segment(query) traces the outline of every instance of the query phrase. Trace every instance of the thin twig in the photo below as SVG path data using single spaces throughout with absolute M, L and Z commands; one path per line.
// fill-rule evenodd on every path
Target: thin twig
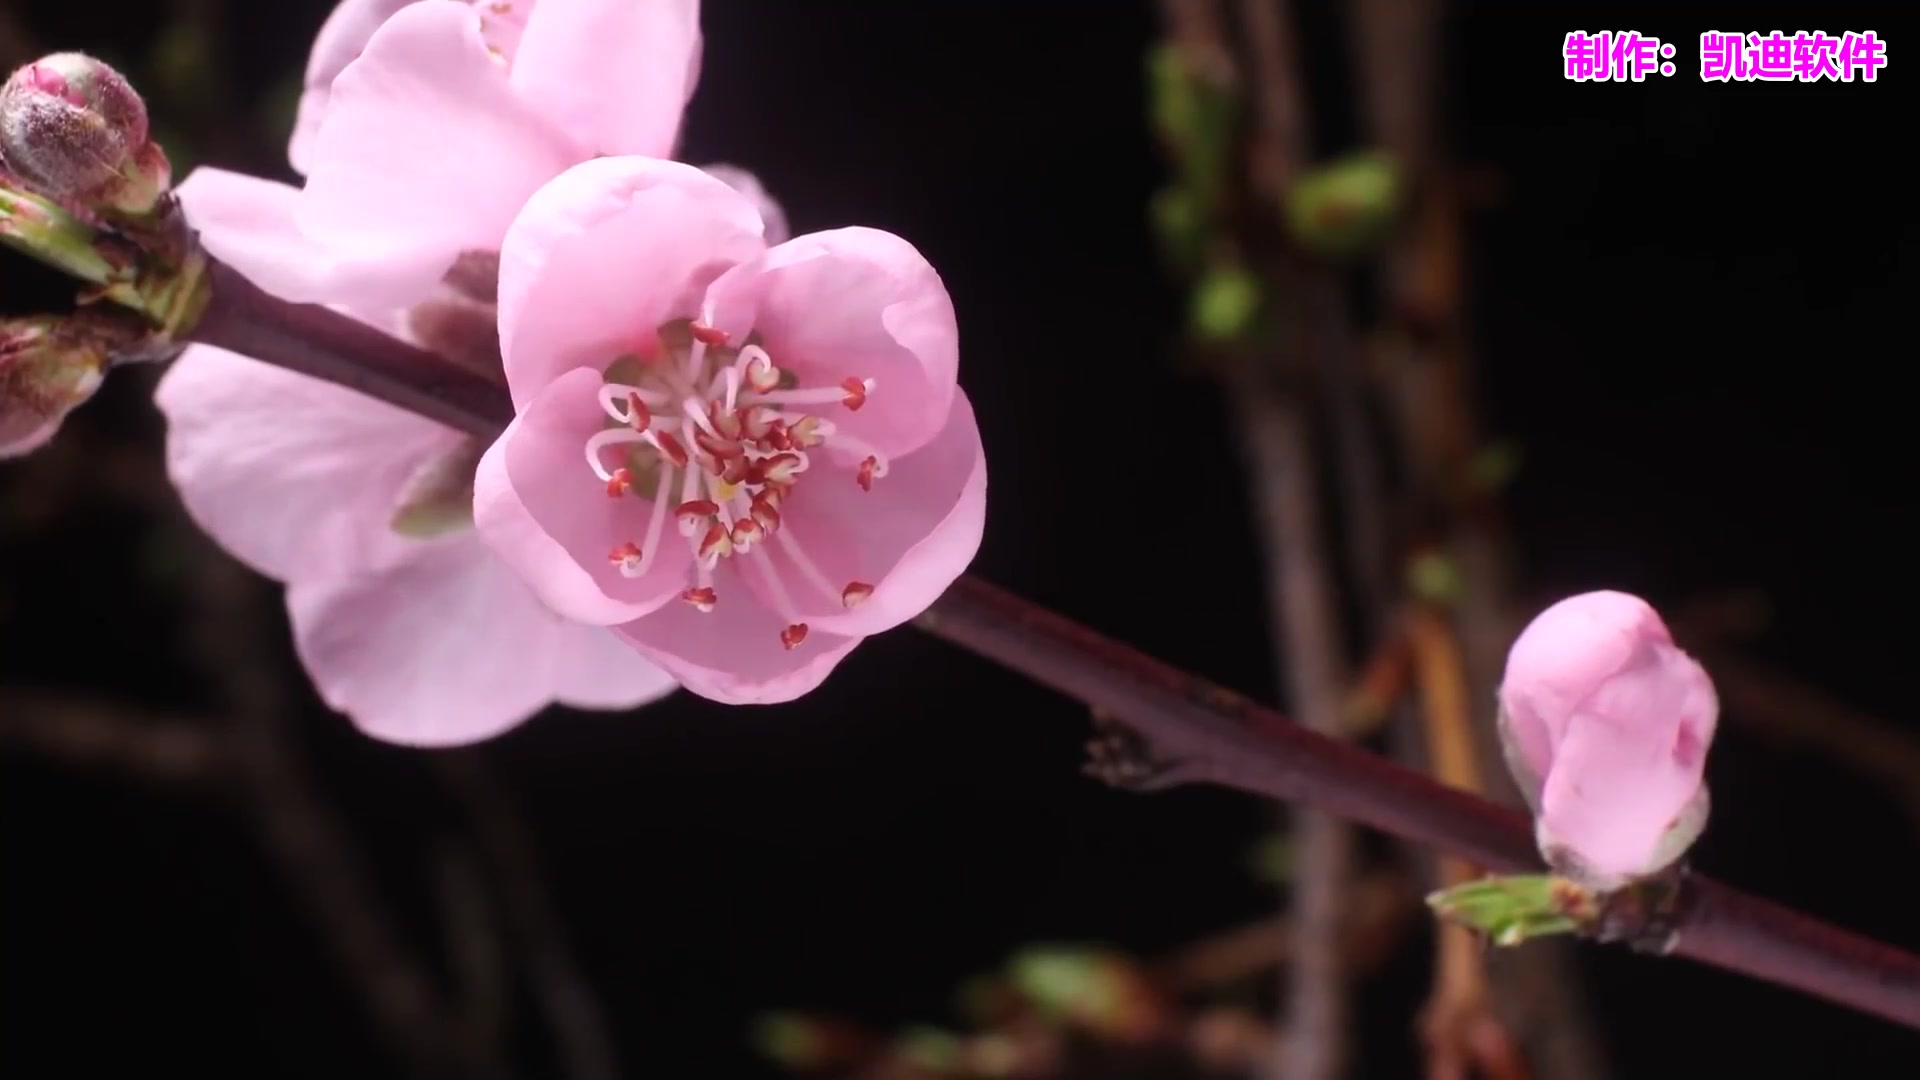
M 251 357 L 274 356 L 274 365 L 347 387 L 474 435 L 492 438 L 514 417 L 503 386 L 463 365 L 449 361 L 317 305 L 292 304 L 271 296 L 229 267 L 214 260 L 207 269 L 213 299 L 191 336 L 193 340 Z M 378 364 L 359 359 L 378 353 Z
M 381 1035 L 422 1076 L 498 1076 L 505 1070 L 479 1056 L 446 1014 L 426 963 L 408 947 L 346 825 L 315 786 L 297 754 L 295 740 L 286 729 L 289 706 L 273 673 L 273 659 L 261 648 L 253 583 L 238 566 L 210 548 L 197 553 L 193 593 L 200 609 L 194 622 L 195 643 L 222 689 L 231 722 L 225 739 L 238 764 L 237 779 L 268 853 L 276 861 L 356 985 Z
M 0 746 L 19 745 L 62 761 L 90 767 L 105 767 L 161 784 L 203 785 L 222 779 L 232 760 L 205 724 L 186 719 L 149 715 L 116 704 L 48 692 L 0 689 Z
M 1422 1019 L 1427 1056 L 1427 1080 L 1465 1080 L 1470 1067 L 1489 1080 L 1523 1080 L 1529 1074 L 1518 1049 L 1491 1008 L 1484 947 L 1472 932 L 1459 924 L 1445 923 L 1438 928 L 1434 982 Z M 1470 707 L 1462 658 L 1450 626 L 1435 612 L 1418 609 L 1409 614 L 1407 631 L 1418 670 L 1426 744 L 1435 777 L 1464 791 L 1481 791 L 1481 772 L 1475 750 Z M 1459 858 L 1441 858 L 1439 875 L 1443 886 L 1463 885 L 1478 875 L 1477 868 Z
M 1434 522 L 1466 588 L 1455 610 L 1470 702 L 1490 702 L 1515 629 L 1506 545 L 1490 499 L 1463 506 L 1459 493 L 1479 443 L 1465 331 L 1465 268 L 1462 206 L 1441 149 L 1446 118 L 1441 114 L 1441 16 L 1437 0 L 1358 0 L 1350 21 L 1365 124 L 1372 141 L 1387 151 L 1408 181 L 1413 206 L 1383 256 L 1388 330 L 1384 370 L 1403 471 L 1414 483 L 1412 518 Z M 1501 962 L 1492 972 L 1494 994 L 1525 1043 L 1538 1073 L 1559 1080 L 1598 1080 L 1608 1071 L 1585 1004 L 1572 950 L 1560 943 L 1546 942 Z M 1487 708 L 1473 707 L 1470 714 L 1484 718 L 1471 726 L 1478 761 L 1500 761 Z M 1503 770 L 1481 777 L 1482 791 L 1511 803 L 1519 797 Z
M 1342 636 L 1337 623 L 1313 474 L 1315 461 L 1303 418 L 1294 402 L 1244 386 L 1239 393 L 1239 426 L 1249 459 L 1249 477 L 1269 567 L 1269 609 L 1276 618 L 1281 657 L 1297 718 L 1313 731 L 1336 736 L 1345 729 L 1346 677 L 1338 655 Z M 1294 961 L 1287 969 L 1288 1008 L 1276 1075 L 1290 1080 L 1332 1080 L 1341 1075 L 1345 1058 L 1347 980 L 1339 942 L 1352 856 L 1348 826 L 1330 814 L 1295 813 L 1296 870 L 1292 876 L 1291 921 L 1296 944 Z
M 1280 669 L 1297 718 L 1314 731 L 1333 735 L 1345 731 L 1346 674 L 1316 474 L 1318 463 L 1299 397 L 1267 382 L 1274 357 L 1239 356 L 1232 395 L 1267 573 L 1268 606 Z M 1285 1021 L 1270 1071 L 1284 1080 L 1332 1080 L 1342 1074 L 1346 1053 L 1348 991 L 1338 933 L 1353 856 L 1348 826 L 1331 816 L 1306 810 L 1293 815 L 1297 858 L 1289 900 L 1296 956 L 1285 972 Z M 1256 136 L 1249 144 L 1251 184 L 1277 221 L 1283 220 L 1286 190 L 1307 164 L 1310 150 L 1305 103 L 1285 0 L 1243 0 L 1238 9 L 1251 47 L 1252 63 L 1238 75 L 1216 10 L 1209 4 L 1174 1 L 1164 7 L 1169 31 L 1192 70 L 1209 71 L 1224 85 L 1244 85 L 1255 106 Z M 1336 289 L 1296 287 L 1322 284 L 1288 264 L 1273 269 L 1280 293 L 1307 293 L 1306 301 L 1290 310 L 1287 364 L 1297 368 L 1336 352 L 1341 331 Z M 1216 239 L 1246 260 L 1256 252 L 1229 234 Z
M 1153 968 L 1171 991 L 1184 994 L 1214 991 L 1279 970 L 1292 961 L 1294 941 L 1289 918 L 1282 914 L 1234 929 L 1185 946 L 1160 960 Z M 1422 909 L 1411 881 L 1393 872 L 1379 872 L 1357 878 L 1350 889 L 1352 903 L 1343 913 L 1338 939 L 1349 970 L 1358 976 L 1372 973 L 1385 963 L 1409 918 Z
M 563 1074 L 573 1080 L 617 1080 L 620 1073 L 602 1005 L 578 965 L 547 891 L 533 840 L 477 751 L 447 752 L 436 757 L 442 779 L 463 805 L 489 864 L 503 912 L 521 944 L 537 1001 L 543 1010 L 565 1064 Z

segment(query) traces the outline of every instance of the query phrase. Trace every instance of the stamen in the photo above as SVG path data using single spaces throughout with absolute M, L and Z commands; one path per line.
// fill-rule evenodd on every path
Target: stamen
M 744 376 L 747 386 L 757 393 L 766 393 L 777 389 L 780 381 L 780 371 L 773 363 L 769 354 L 760 346 L 748 346 L 740 351 L 733 368 Z
M 718 438 L 720 434 L 708 417 L 703 403 L 691 396 L 682 401 L 683 416 L 692 422 L 700 430 L 711 436 Z M 697 441 L 699 432 L 695 432 L 694 437 Z
M 605 429 L 588 438 L 585 448 L 586 459 L 596 476 L 603 481 L 612 481 L 615 475 L 605 467 L 601 459 L 601 449 L 611 445 L 619 445 L 651 440 L 653 436 L 649 434 L 639 433 L 627 428 Z
M 783 452 L 766 457 L 755 463 L 766 484 L 775 485 L 784 485 L 792 483 L 797 476 L 806 470 L 808 463 L 806 455 L 794 452 Z
M 613 548 L 609 555 L 609 561 L 618 568 L 622 575 L 630 578 L 637 577 L 643 572 L 643 555 L 642 548 L 630 540 Z
M 705 500 L 688 500 L 681 503 L 675 510 L 681 535 L 691 537 L 712 523 L 720 508 L 713 502 Z
M 698 328 L 711 326 L 712 312 L 710 306 L 692 324 L 692 341 L 686 357 L 685 380 L 689 387 L 697 387 L 700 381 L 699 377 L 704 365 L 706 351 L 709 343 L 707 336 L 700 333 Z
M 843 590 L 835 588 L 813 560 L 807 554 L 798 537 L 790 531 L 783 531 L 777 535 L 777 541 L 800 571 L 802 576 L 822 595 L 828 598 L 844 599 Z
M 642 431 L 646 426 L 644 422 L 636 423 L 636 415 L 644 416 L 648 406 L 658 407 L 666 404 L 670 400 L 666 395 L 639 387 L 618 383 L 607 383 L 600 388 L 597 395 L 600 408 L 618 422 L 632 424 Z
M 748 400 L 752 402 L 786 405 L 825 404 L 842 404 L 851 411 L 857 411 L 874 390 L 875 380 L 849 377 L 837 386 L 805 389 L 759 391 L 757 387 Z
M 875 479 L 886 475 L 886 463 L 876 455 L 869 455 L 861 462 L 856 475 L 856 481 L 863 491 L 870 492 Z
M 634 576 L 642 576 L 647 572 L 655 553 L 659 550 L 668 504 L 667 496 L 672 477 L 672 471 L 662 468 L 658 477 L 653 495 L 653 503 L 644 544 L 644 556 Z
M 652 432 L 642 433 L 643 438 L 654 445 L 676 468 L 685 468 L 689 462 L 688 452 L 683 444 L 671 433 L 666 431 Z
M 707 345 L 716 346 L 726 346 L 730 340 L 730 335 L 723 330 L 697 321 L 690 324 L 690 333 L 695 340 Z
M 764 532 L 771 534 L 779 529 L 781 518 L 777 508 L 778 502 L 777 489 L 767 488 L 751 497 L 749 512 L 753 519 L 759 522 Z
M 759 522 L 751 516 L 743 516 L 736 519 L 730 535 L 735 553 L 743 554 L 751 550 L 752 546 L 765 537 L 765 531 Z
M 764 558 L 749 560 L 760 572 L 772 596 L 776 610 L 788 624 L 780 633 L 782 644 L 788 650 L 794 649 L 806 639 L 809 626 L 799 620 L 792 599 L 771 560 Z
M 631 471 L 625 467 L 614 469 L 607 482 L 607 492 L 610 497 L 620 497 L 629 493 L 632 489 L 632 478 Z
M 792 443 L 795 447 L 808 448 L 819 446 L 836 433 L 836 428 L 831 422 L 815 416 L 800 416 L 789 422 L 788 431 Z
M 731 537 L 728 528 L 716 519 L 711 524 L 697 548 L 696 553 L 702 564 L 711 569 L 719 559 L 731 553 L 732 549 Z
M 690 587 L 681 592 L 681 599 L 703 613 L 708 613 L 712 611 L 717 603 L 717 595 L 713 587 Z
M 847 584 L 842 593 L 842 602 L 844 607 L 851 610 L 857 607 L 871 597 L 874 590 L 874 585 L 855 581 Z

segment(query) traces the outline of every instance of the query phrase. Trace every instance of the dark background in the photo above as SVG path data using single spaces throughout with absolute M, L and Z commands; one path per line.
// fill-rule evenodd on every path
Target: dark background
M 1473 219 L 1473 322 L 1489 426 L 1525 455 L 1508 497 L 1531 597 L 1614 586 L 1670 607 L 1736 589 L 1762 589 L 1775 615 L 1755 653 L 1920 738 L 1910 708 L 1914 616 L 1911 385 L 1920 222 L 1911 171 L 1910 19 L 1819 4 L 1637 15 L 1594 5 L 1543 20 L 1521 7 L 1455 4 L 1445 82 L 1455 154 L 1498 180 L 1498 198 Z M 521 804 L 568 931 L 604 1003 L 629 1075 L 754 1076 L 751 1019 L 767 1008 L 830 1008 L 885 1026 L 948 1020 L 954 986 L 1031 940 L 1095 940 L 1152 953 L 1261 914 L 1274 899 L 1245 863 L 1270 820 L 1265 807 L 1216 791 L 1122 794 L 1080 776 L 1085 710 L 907 628 L 866 643 L 819 692 L 789 707 L 727 709 L 685 695 L 633 716 L 549 713 L 484 749 Z M 944 272 L 963 326 L 962 381 L 977 404 L 992 466 L 993 503 L 978 573 L 1175 663 L 1263 697 L 1273 684 L 1243 480 L 1217 391 L 1175 365 L 1181 296 L 1160 269 L 1144 210 L 1164 171 L 1145 125 L 1143 58 L 1159 27 L 1148 4 L 707 0 L 705 62 L 682 157 L 750 166 L 783 201 L 797 230 L 867 223 L 906 235 Z M 88 1076 L 167 1068 L 205 1076 L 375 1077 L 392 1069 L 330 957 L 240 814 L 221 803 L 0 747 L 0 1075 Z M 181 526 L 165 513 L 106 496 L 122 458 L 0 465 L 0 680 L 192 713 L 210 694 L 179 645 Z M 1716 816 L 1693 861 L 1705 871 L 1870 934 L 1918 948 L 1915 832 L 1904 800 L 1846 767 L 1752 735 L 1729 715 L 1710 764 Z M 163 4 L 134 0 L 14 0 L 7 13 L 40 49 L 85 48 L 155 78 L 191 73 L 157 122 L 192 134 L 179 157 L 282 175 L 286 89 L 329 5 L 320 0 Z M 1582 955 L 1620 1076 L 1909 1076 L 1920 1037 L 1790 993 L 1691 966 L 1590 948 Z M 420 755 L 367 741 L 313 700 L 278 621 L 271 650 L 300 703 L 299 734 L 424 948 L 435 948 L 434 862 L 451 810 Z M 1876 85 L 1702 85 L 1687 66 L 1700 30 L 1878 30 L 1891 59 Z M 1680 73 L 1643 84 L 1577 85 L 1562 80 L 1557 54 L 1568 29 L 1634 28 L 1680 44 Z M 1422 947 L 1367 991 L 1361 1076 L 1415 1075 L 1407 1013 L 1423 991 Z M 116 377 L 61 438 L 160 452 L 145 377 Z M 1191 418 L 1180 449 L 1150 442 L 1118 468 L 1085 468 L 1086 418 L 1147 411 Z M 1335 19 L 1309 5 L 1312 88 L 1331 152 L 1354 122 Z

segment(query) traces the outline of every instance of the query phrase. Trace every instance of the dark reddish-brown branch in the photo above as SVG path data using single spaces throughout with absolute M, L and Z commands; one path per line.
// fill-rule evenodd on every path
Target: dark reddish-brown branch
M 217 261 L 209 261 L 208 276 L 213 299 L 191 334 L 192 340 L 251 357 L 270 358 L 273 365 L 341 385 L 466 432 L 491 439 L 512 419 L 512 408 L 504 387 L 468 369 L 320 306 L 295 304 L 268 295 L 237 271 Z
M 920 619 L 923 629 L 1107 713 L 1140 733 L 1191 780 L 1211 782 L 1321 810 L 1499 871 L 1538 867 L 1527 819 L 1515 811 L 1445 785 L 1336 738 L 1306 730 L 1266 707 L 1153 659 L 980 579 L 962 578 Z M 433 355 L 386 337 L 327 309 L 272 301 L 230 269 L 215 264 L 213 296 L 202 325 L 190 337 L 355 389 L 476 434 L 496 434 L 511 412 L 505 391 Z M 1920 1028 L 1920 956 L 1877 942 L 1706 879 L 1690 876 L 1677 915 L 1677 954 L 1787 986 L 1915 1028 Z

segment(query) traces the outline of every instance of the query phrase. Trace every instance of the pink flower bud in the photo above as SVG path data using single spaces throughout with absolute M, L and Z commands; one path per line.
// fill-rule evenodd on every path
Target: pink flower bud
M 35 450 L 52 438 L 67 413 L 94 395 L 114 362 L 160 358 L 144 322 L 128 312 L 104 310 L 85 310 L 64 316 L 44 315 L 0 319 L 0 459 L 19 456 Z
M 1676 646 L 1658 614 L 1639 597 L 1602 590 L 1563 599 L 1537 616 L 1512 645 L 1500 692 L 1500 729 L 1510 769 L 1535 812 L 1537 839 L 1544 857 L 1557 872 L 1605 892 L 1664 869 L 1681 855 L 1704 827 L 1709 805 L 1702 767 L 1717 722 L 1717 694 L 1703 667 Z
M 0 163 L 32 188 L 54 199 L 136 213 L 151 209 L 170 184 L 170 166 L 162 150 L 150 140 L 145 103 L 122 75 L 106 64 L 81 53 L 57 53 L 18 69 L 0 91 Z

